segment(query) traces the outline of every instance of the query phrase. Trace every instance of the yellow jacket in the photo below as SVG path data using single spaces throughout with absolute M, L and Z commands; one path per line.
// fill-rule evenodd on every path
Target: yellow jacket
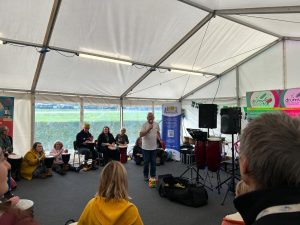
M 33 179 L 32 178 L 32 174 L 34 170 L 38 167 L 39 163 L 38 158 L 42 156 L 43 152 L 39 153 L 36 151 L 32 149 L 25 154 L 25 155 L 22 161 L 21 168 L 21 176 L 26 179 L 29 180 Z M 42 158 L 43 161 L 45 157 L 45 154 Z
M 125 200 L 110 200 L 105 202 L 104 198 L 100 197 L 101 196 L 96 196 L 88 202 L 78 221 L 78 225 L 143 225 L 142 221 L 137 208 L 134 204 Z

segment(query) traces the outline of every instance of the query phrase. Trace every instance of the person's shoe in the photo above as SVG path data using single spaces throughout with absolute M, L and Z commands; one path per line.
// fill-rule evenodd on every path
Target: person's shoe
M 84 165 L 82 164 L 78 166 L 75 170 L 75 172 L 78 172 L 84 168 Z
M 81 169 L 85 172 L 86 172 L 92 169 L 92 165 L 85 164 L 83 169 Z
M 149 181 L 149 178 L 146 176 L 144 176 L 144 181 Z

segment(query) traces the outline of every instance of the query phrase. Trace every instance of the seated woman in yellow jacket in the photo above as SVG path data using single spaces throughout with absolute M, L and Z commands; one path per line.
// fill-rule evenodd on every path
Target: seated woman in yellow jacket
M 33 145 L 32 149 L 29 150 L 25 155 L 22 162 L 21 169 L 21 176 L 26 179 L 31 180 L 33 178 L 46 178 L 47 174 L 46 172 L 46 168 L 44 163 L 45 155 L 42 144 L 39 142 L 35 142 Z
M 125 168 L 120 162 L 116 161 L 110 161 L 103 169 L 100 178 L 100 183 L 98 192 L 95 197 L 90 200 L 86 206 L 79 219 L 78 225 L 112 225 L 110 224 L 119 225 L 142 225 L 143 223 L 139 214 L 137 207 L 132 203 L 128 201 L 128 192 L 127 173 Z

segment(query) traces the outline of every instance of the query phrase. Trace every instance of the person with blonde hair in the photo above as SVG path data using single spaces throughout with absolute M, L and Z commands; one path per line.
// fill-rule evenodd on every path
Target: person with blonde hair
M 110 224 L 119 225 L 142 225 L 143 223 L 139 214 L 137 207 L 133 203 L 129 202 L 128 189 L 127 172 L 124 166 L 120 162 L 116 161 L 110 161 L 103 169 L 101 173 L 100 179 L 100 183 L 99 187 L 98 192 L 95 197 L 90 200 L 83 211 L 78 221 L 78 225 L 106 225 Z
M 222 225 L 245 225 L 244 221 L 239 212 L 236 212 L 236 213 L 228 215 L 223 218 Z M 240 196 L 241 195 L 251 191 L 250 187 L 242 180 L 241 180 L 236 184 L 235 193 L 236 197 Z

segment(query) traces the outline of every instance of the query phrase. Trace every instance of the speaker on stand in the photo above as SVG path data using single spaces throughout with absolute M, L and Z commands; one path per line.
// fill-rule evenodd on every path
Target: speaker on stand
M 241 108 L 239 107 L 233 107 L 229 108 L 222 108 L 220 112 L 221 118 L 221 133 L 226 134 L 231 134 L 232 136 L 232 144 L 231 148 L 232 154 L 232 162 L 231 160 L 232 167 L 231 176 L 227 179 L 218 185 L 217 188 L 220 188 L 221 185 L 227 182 L 228 182 L 228 188 L 223 200 L 221 204 L 223 205 L 227 196 L 229 191 L 235 192 L 235 179 L 239 180 L 239 179 L 235 174 L 235 164 L 234 143 L 234 134 L 240 133 L 241 129 L 241 115 L 242 117 Z

